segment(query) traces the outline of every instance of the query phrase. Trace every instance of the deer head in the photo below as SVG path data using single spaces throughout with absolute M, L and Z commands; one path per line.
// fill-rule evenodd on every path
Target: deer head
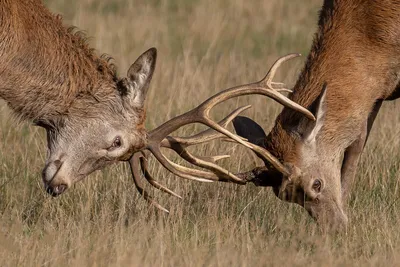
M 110 84 L 106 83 L 100 86 L 105 87 L 111 87 L 106 90 L 99 90 L 113 93 L 100 97 L 96 97 L 92 95 L 78 95 L 69 109 L 69 113 L 58 120 L 47 120 L 43 119 L 36 121 L 36 124 L 45 128 L 47 133 L 48 149 L 48 154 L 45 167 L 42 173 L 43 180 L 46 190 L 54 196 L 61 194 L 73 184 L 82 179 L 94 171 L 116 162 L 129 159 L 135 151 L 141 150 L 146 144 L 146 132 L 144 128 L 145 113 L 144 108 L 145 97 L 155 68 L 157 53 L 156 49 L 152 48 L 142 54 L 128 70 L 127 77 Z
M 324 140 L 321 133 L 324 127 L 326 107 L 327 86 L 324 85 L 322 92 L 313 105 L 315 121 L 304 118 L 295 128 L 277 125 L 268 137 L 259 125 L 251 119 L 244 117 L 236 117 L 233 122 L 236 132 L 241 136 L 248 139 L 252 142 L 265 148 L 276 154 L 275 146 L 287 146 L 289 155 L 284 155 L 283 159 L 279 159 L 283 166 L 284 170 L 277 170 L 265 159 L 266 168 L 258 168 L 248 173 L 241 174 L 243 178 L 249 180 L 253 177 L 257 179 L 252 181 L 261 186 L 271 186 L 276 196 L 282 200 L 298 204 L 304 207 L 312 217 L 323 225 L 339 226 L 346 225 L 347 219 L 342 207 L 341 180 L 341 163 L 338 159 L 337 155 L 333 155 L 331 150 L 324 146 Z M 290 138 L 282 138 L 281 141 L 290 140 L 289 144 L 279 144 L 273 143 L 278 139 L 271 140 L 271 136 L 277 134 L 281 136 L 290 134 Z

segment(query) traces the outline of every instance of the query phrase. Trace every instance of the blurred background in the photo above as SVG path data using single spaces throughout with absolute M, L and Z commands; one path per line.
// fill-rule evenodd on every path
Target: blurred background
M 362 160 L 348 210 L 350 222 L 347 231 L 325 234 L 301 207 L 279 201 L 269 189 L 228 184 L 205 184 L 183 180 L 171 175 L 154 161 L 150 161 L 150 170 L 159 181 L 183 196 L 182 201 L 148 188 L 160 203 L 170 209 L 170 215 L 163 214 L 145 202 L 136 191 L 126 165 L 122 163 L 92 174 L 59 198 L 51 198 L 42 189 L 41 174 L 46 154 L 46 141 L 44 131 L 25 122 L 18 122 L 4 103 L 0 102 L 0 261 L 2 266 L 226 266 L 339 266 L 348 265 L 379 266 L 396 265 L 400 260 L 400 209 L 399 174 L 400 150 L 399 137 L 400 108 L 396 102 L 385 103 L 377 119 Z M 216 92 L 235 85 L 252 82 L 262 78 L 277 58 L 289 53 L 300 52 L 304 57 L 285 63 L 275 79 L 293 86 L 310 48 L 322 0 L 297 1 L 289 0 L 112 0 L 48 0 L 44 3 L 52 12 L 62 14 L 66 26 L 73 25 L 86 32 L 90 44 L 99 54 L 106 53 L 113 57 L 120 76 L 124 76 L 128 68 L 141 53 L 151 47 L 157 47 L 159 54 L 156 70 L 147 99 L 147 129 L 152 129 L 163 122 L 192 108 Z M 250 104 L 254 107 L 245 113 L 256 120 L 268 133 L 281 109 L 279 105 L 261 96 L 251 96 L 229 101 L 217 107 L 213 114 L 217 120 L 239 106 Z M 247 170 L 261 164 L 252 153 L 235 145 L 215 142 L 195 149 L 204 154 L 231 154 L 231 158 L 219 163 L 232 171 Z M 189 135 L 203 128 L 197 125 L 181 129 L 178 134 Z M 182 161 L 170 155 L 177 163 Z

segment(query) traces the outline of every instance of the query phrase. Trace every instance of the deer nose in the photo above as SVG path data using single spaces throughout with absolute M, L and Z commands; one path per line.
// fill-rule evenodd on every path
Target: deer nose
M 45 166 L 45 167 L 42 173 L 42 177 L 44 184 L 46 192 L 55 197 L 63 193 L 68 187 L 68 181 L 66 181 L 61 169 L 62 169 L 63 163 L 63 162 L 59 160 L 55 160 L 50 162 Z
M 42 175 L 43 182 L 46 184 L 50 183 L 54 178 L 56 176 L 62 165 L 62 162 L 59 160 L 55 160 L 48 163 L 43 170 Z

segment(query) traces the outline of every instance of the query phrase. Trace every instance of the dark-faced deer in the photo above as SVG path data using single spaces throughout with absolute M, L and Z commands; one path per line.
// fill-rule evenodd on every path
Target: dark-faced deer
M 398 26 L 400 22 L 400 1 L 369 1 L 325 0 L 320 14 L 319 25 L 308 59 L 290 97 L 294 101 L 312 111 L 316 117 L 315 122 L 287 108 L 283 109 L 269 135 L 265 136 L 259 132 L 245 131 L 256 127 L 253 121 L 243 118 L 238 118 L 235 123 L 237 130 L 245 137 L 262 139 L 261 145 L 273 154 L 285 166 L 288 176 L 267 164 L 265 170 L 255 169 L 257 179 L 261 184 L 273 186 L 275 193 L 282 199 L 300 204 L 317 220 L 335 225 L 342 225 L 348 222 L 343 207 L 348 196 L 354 179 L 358 162 L 375 118 L 383 100 L 394 99 L 398 97 L 400 66 L 400 30 Z M 279 180 L 277 184 L 268 184 L 274 180 Z
M 360 156 L 366 142 L 373 123 L 383 100 L 396 99 L 399 95 L 400 61 L 400 27 L 400 2 L 396 1 L 349 0 L 325 0 L 320 14 L 319 25 L 308 59 L 291 95 L 290 99 L 313 112 L 316 118 L 315 122 L 287 108 L 283 109 L 269 135 L 265 136 L 260 132 L 245 131 L 256 128 L 255 123 L 248 119 L 239 118 L 234 122 L 238 132 L 244 137 L 263 140 L 260 144 L 274 155 L 275 159 L 282 163 L 287 174 L 267 163 L 265 170 L 255 169 L 257 179 L 260 184 L 273 186 L 275 192 L 281 199 L 301 204 L 316 220 L 334 225 L 345 225 L 347 221 L 343 206 L 349 195 Z M 277 179 L 279 183 L 269 183 Z
M 113 66 L 107 62 L 107 58 L 96 56 L 79 34 L 74 34 L 62 25 L 60 18 L 50 13 L 39 0 L 4 0 L 0 4 L 0 98 L 4 99 L 20 118 L 30 120 L 47 130 L 48 155 L 43 173 L 43 180 L 47 191 L 53 195 L 61 194 L 76 181 L 80 180 L 92 172 L 114 162 L 129 159 L 133 152 L 143 147 L 146 142 L 146 133 L 143 125 L 145 117 L 143 106 L 146 94 L 156 64 L 156 50 L 153 48 L 142 54 L 130 68 L 126 78 L 121 79 L 117 77 Z
M 150 137 L 159 142 L 158 146 L 150 142 L 148 148 L 166 168 L 180 176 L 197 176 L 212 180 L 230 181 L 243 184 L 249 181 L 261 186 L 271 186 L 280 199 L 300 204 L 319 222 L 337 226 L 346 225 L 347 217 L 344 211 L 344 203 L 348 197 L 356 172 L 356 168 L 373 123 L 383 100 L 391 100 L 400 97 L 400 2 L 392 0 L 381 1 L 365 0 L 325 0 L 320 14 L 318 30 L 305 66 L 288 100 L 280 101 L 285 107 L 276 120 L 275 125 L 269 134 L 265 135 L 261 127 L 249 118 L 241 117 L 234 119 L 235 129 L 245 140 L 222 129 L 218 129 L 215 124 L 209 125 L 240 143 L 254 150 L 265 162 L 265 166 L 246 173 L 235 175 L 212 166 L 214 158 L 206 160 L 196 158 L 185 150 L 186 146 L 205 141 L 217 136 L 208 131 L 187 139 L 166 137 L 175 128 L 170 126 L 162 127 L 158 130 L 164 134 L 150 133 Z M 208 100 L 192 113 L 197 116 L 186 116 L 170 121 L 176 126 L 192 122 L 209 123 L 198 115 L 208 111 L 216 99 L 223 99 L 241 94 L 265 92 L 274 88 L 278 89 L 275 95 L 270 95 L 276 100 L 280 100 L 282 96 L 278 94 L 281 84 L 273 83 L 271 79 L 275 71 L 276 64 L 265 79 L 260 82 L 229 89 Z M 196 165 L 213 170 L 214 175 L 173 165 L 163 157 L 158 148 L 160 145 L 174 149 L 188 161 Z M 130 163 L 137 168 L 142 167 L 144 174 L 152 180 L 142 159 L 146 154 L 136 154 Z M 232 118 L 220 123 L 223 127 Z M 299 105 L 294 109 L 294 102 Z M 137 178 L 141 172 L 136 171 Z

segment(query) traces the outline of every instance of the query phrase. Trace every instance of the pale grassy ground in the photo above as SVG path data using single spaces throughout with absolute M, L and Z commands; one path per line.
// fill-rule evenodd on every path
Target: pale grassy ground
M 346 232 L 334 235 L 322 233 L 302 208 L 278 201 L 268 189 L 251 186 L 243 187 L 227 184 L 203 184 L 181 180 L 170 175 L 157 164 L 152 161 L 151 172 L 163 182 L 185 197 L 181 202 L 155 191 L 158 200 L 172 210 L 168 217 L 146 204 L 136 192 L 125 165 L 121 164 L 92 175 L 61 197 L 54 199 L 45 194 L 41 184 L 40 172 L 45 158 L 45 140 L 43 131 L 23 123 L 17 126 L 5 104 L 0 106 L 0 266 L 274 266 L 342 266 L 346 265 L 379 266 L 398 265 L 400 261 L 400 223 L 399 177 L 400 147 L 399 140 L 400 106 L 394 102 L 385 105 L 378 118 L 361 163 L 349 210 L 350 225 Z M 95 49 L 113 55 L 122 75 L 141 52 L 154 45 L 159 49 L 159 61 L 147 101 L 148 111 L 147 128 L 152 129 L 163 121 L 192 107 L 208 96 L 226 87 L 259 79 L 277 57 L 290 52 L 300 52 L 307 54 L 315 27 L 320 1 L 266 0 L 144 0 L 140 1 L 57 0 L 46 2 L 52 10 L 64 14 L 65 21 L 87 31 Z M 281 107 L 259 96 L 233 100 L 215 111 L 215 116 L 219 118 L 240 104 L 253 104 L 253 109 L 247 113 L 269 130 Z M 222 164 L 233 171 L 250 169 L 258 163 L 252 154 L 228 145 L 215 144 L 203 150 L 207 153 L 225 152 L 234 154 L 232 159 Z M 278 77 L 292 85 L 304 61 L 296 60 L 284 67 Z

